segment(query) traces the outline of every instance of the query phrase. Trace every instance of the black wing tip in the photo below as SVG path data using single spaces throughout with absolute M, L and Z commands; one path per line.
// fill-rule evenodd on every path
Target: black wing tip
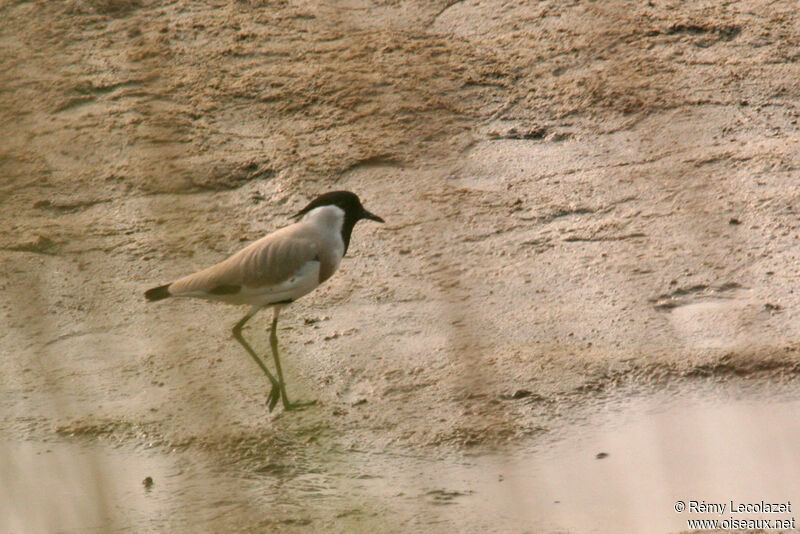
M 170 284 L 166 284 L 158 287 L 153 288 L 145 292 L 145 296 L 148 301 L 158 301 L 170 297 L 171 295 L 168 290 Z
M 241 285 L 221 285 L 213 288 L 209 291 L 210 294 L 217 295 L 231 295 L 239 293 L 241 290 Z

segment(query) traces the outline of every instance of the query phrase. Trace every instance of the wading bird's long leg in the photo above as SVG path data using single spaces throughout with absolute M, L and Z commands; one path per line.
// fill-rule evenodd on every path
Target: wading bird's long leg
M 303 408 L 316 403 L 316 401 L 301 402 L 291 403 L 288 398 L 286 391 L 285 384 L 279 359 L 277 343 L 277 323 L 281 306 L 275 306 L 273 319 L 271 327 L 270 343 L 279 379 L 281 395 L 283 404 L 285 410 L 294 410 Z
M 247 342 L 241 335 L 241 331 L 245 324 L 258 312 L 260 308 L 253 308 L 250 312 L 237 323 L 232 330 L 234 338 L 238 341 L 255 361 L 266 375 L 272 384 L 272 388 L 268 397 L 268 408 L 271 413 L 279 399 L 282 391 L 281 384 L 268 369 L 261 359 L 256 354 Z

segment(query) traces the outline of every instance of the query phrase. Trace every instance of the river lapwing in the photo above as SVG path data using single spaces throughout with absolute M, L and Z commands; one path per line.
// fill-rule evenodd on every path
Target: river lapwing
M 281 398 L 285 410 L 292 410 L 311 403 L 291 403 L 288 398 L 277 349 L 277 322 L 281 308 L 309 293 L 333 275 L 347 251 L 353 227 L 359 220 L 367 219 L 383 223 L 383 219 L 365 210 L 356 194 L 346 191 L 334 191 L 318 196 L 295 216 L 299 220 L 256 241 L 222 262 L 168 284 L 153 288 L 144 293 L 148 301 L 156 301 L 171 297 L 193 297 L 239 305 L 249 305 L 251 310 L 232 328 L 233 335 L 260 367 L 273 385 L 267 401 L 270 412 Z M 242 328 L 258 311 L 266 307 L 273 307 L 270 342 L 277 375 L 277 380 L 242 336 Z

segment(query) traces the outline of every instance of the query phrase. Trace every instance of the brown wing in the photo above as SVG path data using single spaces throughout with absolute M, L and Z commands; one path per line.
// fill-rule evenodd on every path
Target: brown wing
M 314 241 L 298 234 L 292 225 L 257 241 L 220 263 L 178 280 L 169 286 L 169 292 L 174 295 L 197 292 L 213 294 L 223 294 L 245 286 L 256 288 L 264 288 L 287 281 L 307 263 L 319 259 L 318 246 Z

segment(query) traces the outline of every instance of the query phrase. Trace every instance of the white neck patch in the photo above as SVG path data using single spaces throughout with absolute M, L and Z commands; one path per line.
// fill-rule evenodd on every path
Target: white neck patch
M 333 205 L 328 205 L 315 208 L 304 215 L 302 221 L 317 227 L 320 231 L 327 232 L 333 232 L 340 235 L 343 227 L 345 212 L 337 206 Z
M 314 228 L 319 233 L 323 243 L 328 243 L 330 247 L 331 257 L 335 264 L 334 271 L 345 251 L 345 249 L 342 233 L 345 215 L 345 211 L 334 205 L 328 205 L 315 208 L 307 213 L 303 218 L 302 222 Z

